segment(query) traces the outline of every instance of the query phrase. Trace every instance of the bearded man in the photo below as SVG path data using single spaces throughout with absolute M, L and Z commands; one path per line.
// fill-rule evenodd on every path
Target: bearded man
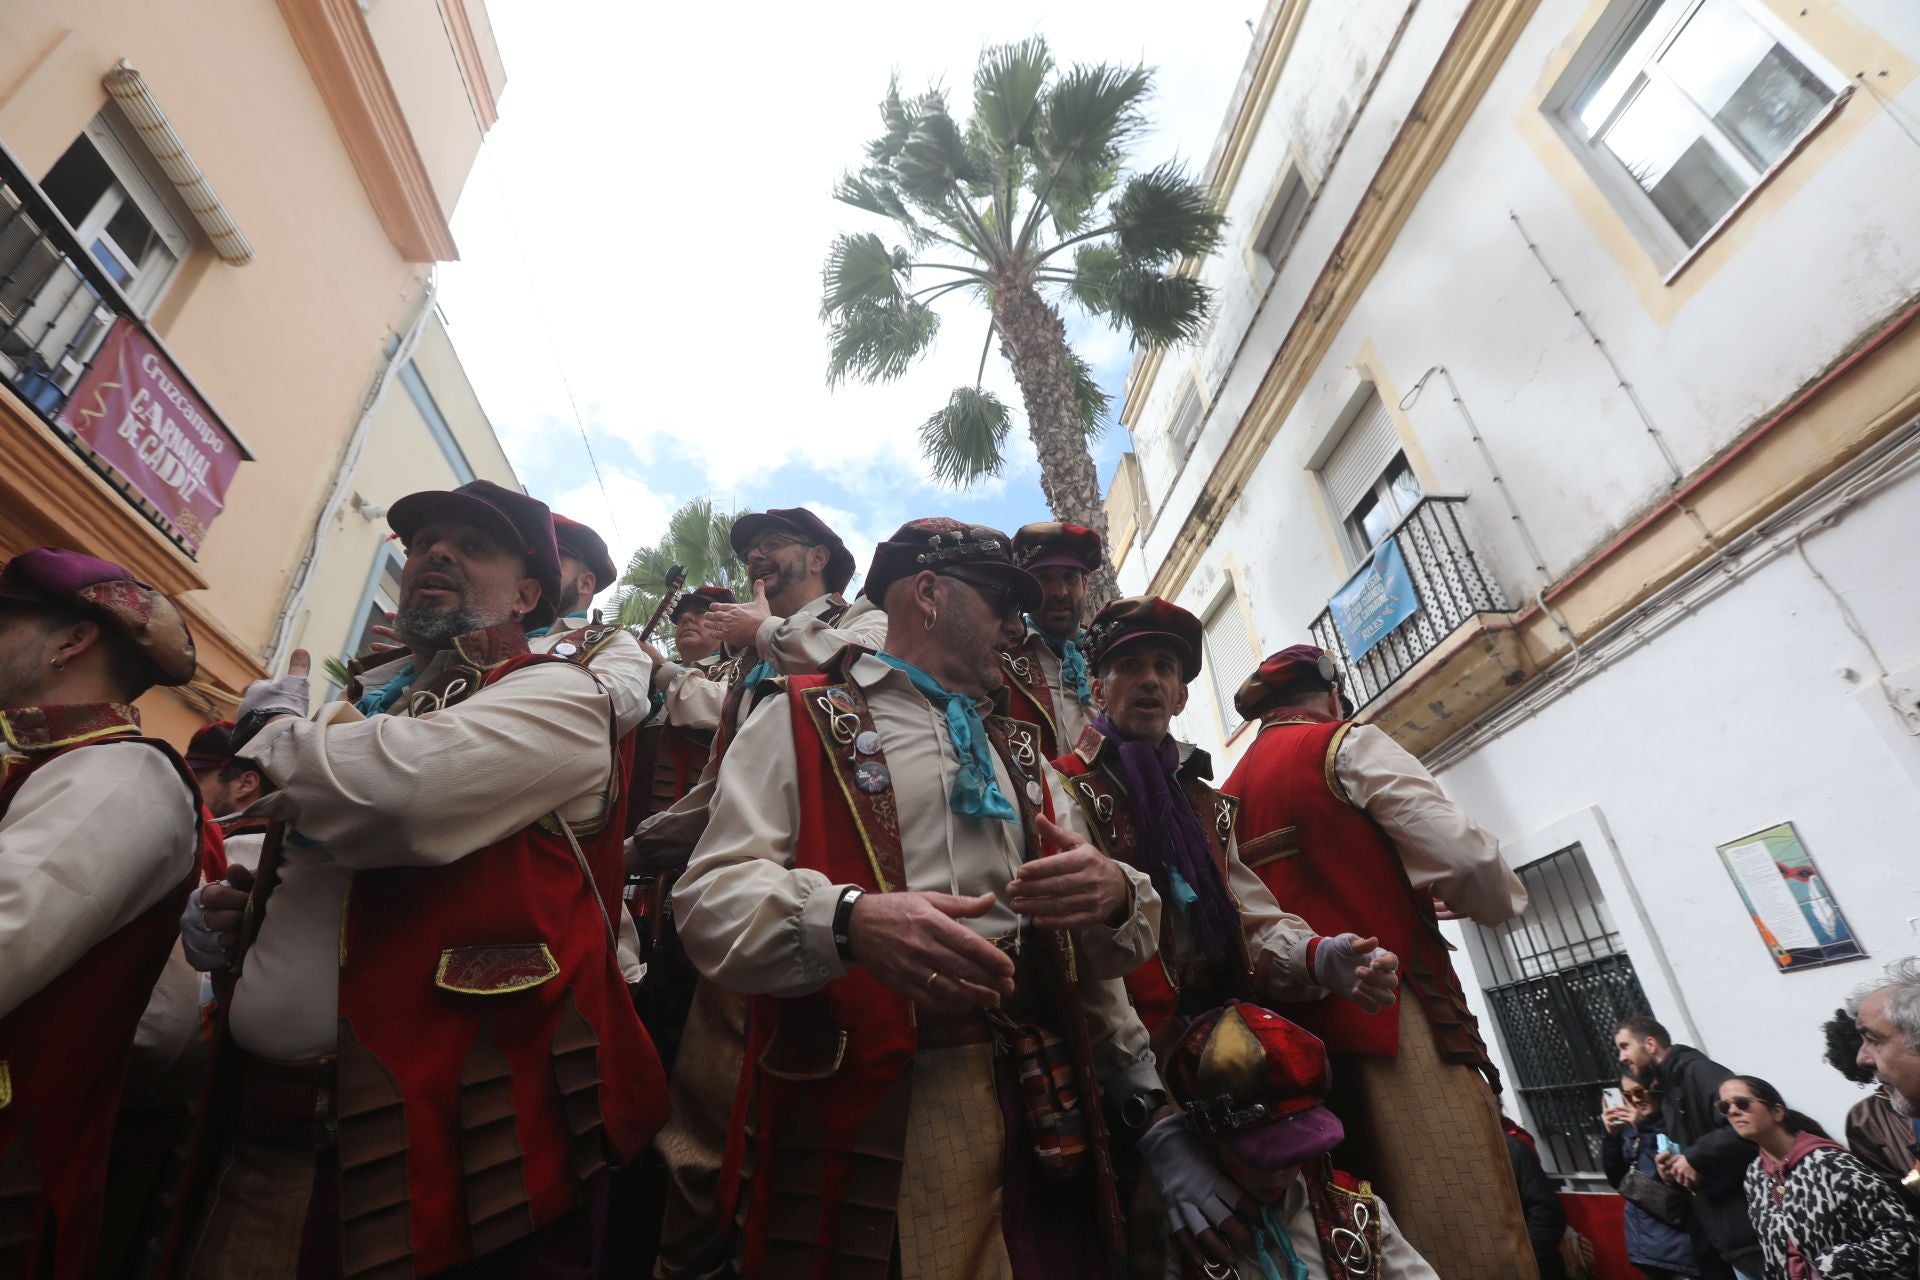
M 115 1120 L 138 1025 L 175 940 L 175 922 L 203 861 L 218 861 L 220 840 L 184 762 L 166 743 L 142 736 L 134 701 L 154 684 L 185 685 L 197 670 L 192 638 L 174 603 L 118 565 L 74 552 L 41 547 L 16 556 L 0 572 L 0 896 L 0 1170 L 6 1170 L 0 1275 L 67 1278 L 89 1276 L 99 1240 Z
M 1025 635 L 1002 655 L 1013 717 L 1040 725 L 1049 760 L 1072 750 L 1095 712 L 1083 625 L 1089 575 L 1099 568 L 1103 554 L 1098 532 L 1072 523 L 1044 522 L 1025 525 L 1014 534 L 1014 559 L 1037 579 L 1043 592 L 1039 606 L 1025 618 Z
M 1039 759 L 1036 729 L 993 715 L 1000 656 L 1040 594 L 999 532 L 946 519 L 910 521 L 876 549 L 865 590 L 887 610 L 887 647 L 877 655 L 850 649 L 821 676 L 795 677 L 745 727 L 724 761 L 711 820 L 674 898 L 686 950 L 710 981 L 753 996 L 752 1032 L 729 1136 L 721 1202 L 741 1274 L 763 1276 L 1027 1277 L 1107 1274 L 1120 1253 L 1099 1090 L 1152 1110 L 1145 1099 L 1162 1097 L 1145 1032 L 1114 978 L 1151 956 L 1158 904 L 1149 883 L 1100 855 L 1077 829 L 1061 788 Z M 1169 1148 L 1159 1154 L 1171 1167 L 1191 1154 Z
M 237 1115 L 200 1215 L 185 1269 L 190 1276 L 339 1275 L 381 1270 L 513 1276 L 592 1266 L 608 1163 L 633 1160 L 665 1117 L 664 1077 L 619 974 L 613 919 L 620 905 L 618 726 L 612 698 L 576 652 L 531 653 L 525 633 L 551 620 L 560 574 L 550 514 L 542 503 L 482 480 L 453 491 L 414 493 L 392 504 L 388 521 L 408 549 L 395 628 L 407 651 L 361 673 L 347 696 L 308 719 L 304 653 L 281 679 L 254 685 L 241 705 L 241 746 L 279 788 L 256 807 L 285 826 L 263 851 L 251 895 L 210 885 L 182 925 L 187 936 L 229 952 L 236 975 L 226 1027 L 238 1055 Z

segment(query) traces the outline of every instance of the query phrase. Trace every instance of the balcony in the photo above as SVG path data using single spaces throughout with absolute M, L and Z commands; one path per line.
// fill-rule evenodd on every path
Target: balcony
M 1511 623 L 1511 606 L 1477 551 L 1465 497 L 1425 496 L 1388 536 L 1386 542 L 1310 626 L 1313 643 L 1327 651 L 1341 671 L 1342 685 L 1361 719 L 1379 725 L 1416 754 L 1431 749 L 1499 702 L 1535 671 Z M 1346 628 L 1335 621 L 1337 611 L 1346 614 Z
M 124 295 L 112 271 L 123 266 L 104 239 L 89 249 L 11 154 L 0 147 L 0 382 L 168 541 L 191 558 L 224 504 L 225 490 L 248 452 Z

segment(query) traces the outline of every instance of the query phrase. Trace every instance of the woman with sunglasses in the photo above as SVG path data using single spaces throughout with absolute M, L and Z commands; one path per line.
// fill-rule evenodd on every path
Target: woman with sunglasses
M 1852 1154 L 1828 1137 L 1818 1124 L 1786 1106 L 1778 1091 L 1763 1079 L 1735 1075 L 1721 1084 L 1717 1106 L 1735 1132 L 1759 1148 L 1759 1157 L 1748 1167 L 1745 1183 L 1748 1212 L 1763 1246 L 1768 1280 L 1873 1280 L 1913 1276 L 1920 1265 L 1920 1229 L 1897 1193 Z
M 1660 1137 L 1667 1132 L 1656 1095 L 1629 1074 L 1620 1081 L 1622 1105 L 1608 1107 L 1601 1113 L 1606 1130 L 1601 1151 L 1602 1167 L 1609 1181 L 1625 1198 L 1624 1233 L 1628 1258 L 1647 1280 L 1676 1280 L 1707 1275 L 1707 1248 L 1693 1216 L 1687 1193 L 1660 1180 L 1656 1159 Z

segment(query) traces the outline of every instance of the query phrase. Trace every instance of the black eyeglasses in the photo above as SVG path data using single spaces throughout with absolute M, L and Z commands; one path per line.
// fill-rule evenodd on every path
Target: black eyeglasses
M 1737 1109 L 1743 1113 L 1757 1105 L 1755 1099 L 1745 1096 L 1736 1096 L 1731 1098 L 1721 1098 L 1716 1103 L 1717 1110 L 1724 1116 Z
M 1018 595 L 1012 588 L 1000 583 L 990 582 L 957 572 L 947 571 L 940 575 L 964 582 L 982 595 L 997 619 L 1004 621 L 1011 619 L 1024 612 Z

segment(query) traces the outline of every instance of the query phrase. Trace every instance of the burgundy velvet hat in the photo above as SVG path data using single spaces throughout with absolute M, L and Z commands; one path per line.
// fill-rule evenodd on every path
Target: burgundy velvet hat
M 172 601 L 155 589 L 136 580 L 123 566 L 78 552 L 42 546 L 13 557 L 0 572 L 0 599 L 81 609 L 130 641 L 152 668 L 155 683 L 173 686 L 188 684 L 197 669 L 194 643 L 183 616 Z
M 204 725 L 193 734 L 183 758 L 189 771 L 200 772 L 225 766 L 234 759 L 233 736 L 235 725 L 233 721 L 216 721 Z
M 487 530 L 501 545 L 518 552 L 527 560 L 528 575 L 541 583 L 542 603 L 524 621 L 532 628 L 552 622 L 558 594 L 560 571 L 553 515 L 543 502 L 486 480 L 476 480 L 452 490 L 421 491 L 401 497 L 388 508 L 388 523 L 406 544 L 428 521 L 438 518 L 466 522 Z
M 1195 1135 L 1224 1142 L 1236 1158 L 1255 1168 L 1276 1169 L 1299 1164 L 1333 1149 L 1345 1138 L 1342 1123 L 1324 1104 L 1332 1073 L 1324 1044 L 1307 1030 L 1262 1007 L 1233 999 L 1196 1019 L 1178 1041 L 1167 1061 L 1165 1078 L 1173 1097 L 1186 1113 L 1185 1122 Z
M 714 604 L 737 604 L 737 596 L 727 587 L 708 584 L 687 591 L 673 606 L 668 621 L 676 624 L 683 614 L 696 608 L 703 611 Z
M 579 560 L 595 575 L 598 588 L 603 590 L 614 583 L 618 573 L 604 539 L 591 527 L 554 512 L 552 519 L 557 550 Z
M 978 575 L 1011 589 L 1024 612 L 1038 608 L 1043 592 L 1036 578 L 1013 562 L 1011 541 L 1000 531 L 984 525 L 971 525 L 946 517 L 925 517 L 903 523 L 888 540 L 878 544 L 863 584 L 863 595 L 884 608 L 886 590 L 896 582 L 926 570 L 966 579 Z
M 1331 657 L 1319 647 L 1304 644 L 1291 646 L 1268 656 L 1240 685 L 1234 696 L 1235 709 L 1243 720 L 1255 720 L 1265 710 L 1281 700 L 1282 695 L 1304 689 L 1332 689 L 1338 684 L 1339 670 Z
M 1088 661 L 1096 672 L 1107 657 L 1130 644 L 1152 639 L 1171 645 L 1181 656 L 1184 682 L 1191 683 L 1201 671 L 1203 658 L 1202 623 L 1188 611 L 1159 597 L 1139 596 L 1119 598 L 1105 605 L 1087 626 Z
M 1057 522 L 1039 522 L 1026 525 L 1015 532 L 1013 542 L 1015 563 L 1031 572 L 1040 568 L 1057 567 L 1093 572 L 1098 569 L 1101 559 L 1101 540 L 1099 534 L 1090 528 L 1074 524 Z
M 823 576 L 829 591 L 837 594 L 844 590 L 853 574 L 856 563 L 841 538 L 818 516 L 804 507 L 785 509 L 774 508 L 759 512 L 749 512 L 737 518 L 731 527 L 729 537 L 732 549 L 743 562 L 751 546 L 767 533 L 782 533 L 811 545 L 828 547 L 830 554 Z

